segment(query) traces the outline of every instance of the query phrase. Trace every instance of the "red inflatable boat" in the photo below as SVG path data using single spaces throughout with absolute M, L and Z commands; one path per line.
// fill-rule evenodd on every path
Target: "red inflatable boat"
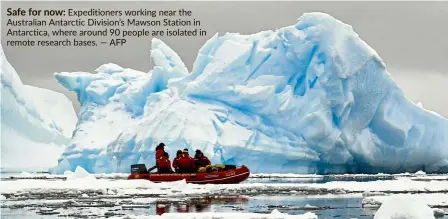
M 249 177 L 250 173 L 249 169 L 246 166 L 236 167 L 232 165 L 226 165 L 226 167 L 223 171 L 219 172 L 201 173 L 170 173 L 166 174 L 152 173 L 147 173 L 146 168 L 144 164 L 139 164 L 131 166 L 131 173 L 127 179 L 143 179 L 148 180 L 154 182 L 168 182 L 177 181 L 185 179 L 187 183 L 204 184 L 234 184 L 239 183 L 245 180 Z

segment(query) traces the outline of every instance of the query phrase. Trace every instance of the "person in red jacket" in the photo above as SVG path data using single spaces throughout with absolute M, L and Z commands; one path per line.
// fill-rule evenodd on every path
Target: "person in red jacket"
M 194 157 L 195 163 L 196 168 L 199 169 L 201 167 L 206 167 L 206 166 L 211 164 L 210 160 L 199 150 L 196 150 L 196 153 Z
M 188 149 L 184 149 L 184 150 L 178 162 L 179 166 L 179 171 L 183 173 L 188 173 L 195 172 L 195 166 L 194 159 L 190 157 L 188 153 Z
M 173 173 L 171 166 L 171 163 L 169 159 L 169 154 L 165 152 L 158 160 L 157 162 L 158 164 L 158 173 Z
M 194 173 L 196 169 L 195 165 L 194 158 L 193 159 L 190 155 L 189 157 L 189 152 L 187 148 L 185 148 L 183 152 L 190 160 L 190 163 L 191 169 Z
M 156 150 L 155 159 L 157 160 L 162 156 L 164 155 L 165 151 L 164 149 L 165 145 L 164 143 L 160 143 L 156 148 Z
M 182 155 L 182 151 L 180 150 L 178 150 L 176 154 L 176 158 L 173 161 L 173 167 L 175 170 L 175 172 L 180 172 L 180 166 L 179 161 Z
M 150 172 L 155 169 L 158 168 L 158 160 L 163 156 L 165 152 L 164 149 L 165 145 L 163 142 L 161 143 L 157 146 L 155 150 L 156 150 L 155 157 L 156 165 L 148 169 L 148 172 Z

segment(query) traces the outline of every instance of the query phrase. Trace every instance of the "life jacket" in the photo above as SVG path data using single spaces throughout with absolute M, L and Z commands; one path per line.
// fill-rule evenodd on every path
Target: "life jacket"
M 161 158 L 164 154 L 165 153 L 164 149 L 160 148 L 156 150 L 155 157 L 156 161 Z
M 195 167 L 194 163 L 194 159 L 191 158 L 188 154 L 189 153 L 183 153 L 180 158 L 179 157 L 178 163 L 181 169 L 194 169 Z
M 161 158 L 157 160 L 159 170 L 165 170 L 167 169 L 171 170 L 171 163 L 169 159 L 167 157 L 163 156 Z
M 180 165 L 179 161 L 181 156 L 177 156 L 173 161 L 173 166 L 172 164 L 173 168 L 177 169 L 181 166 Z

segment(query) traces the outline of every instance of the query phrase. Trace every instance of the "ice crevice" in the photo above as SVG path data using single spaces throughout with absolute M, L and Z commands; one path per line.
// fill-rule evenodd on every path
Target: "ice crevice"
M 84 72 L 58 73 L 54 76 L 66 88 L 76 92 L 82 105 L 78 123 L 69 147 L 65 150 L 55 171 L 59 173 L 81 166 L 89 172 L 128 172 L 130 164 L 138 162 L 153 165 L 154 148 L 160 142 L 164 142 L 170 155 L 174 156 L 176 150 L 185 148 L 202 150 L 213 162 L 246 165 L 254 172 L 329 173 L 382 173 L 414 172 L 423 168 L 427 172 L 448 172 L 448 119 L 417 105 L 408 99 L 387 71 L 384 63 L 377 53 L 355 33 L 352 27 L 326 14 L 320 13 L 304 13 L 296 24 L 273 31 L 265 31 L 249 35 L 228 33 L 223 36 L 215 35 L 205 43 L 199 52 L 190 73 L 178 54 L 160 40 L 152 39 L 151 57 L 156 66 L 149 72 L 141 72 L 111 64 L 98 68 L 96 74 Z M 82 154 L 73 158 L 72 154 Z

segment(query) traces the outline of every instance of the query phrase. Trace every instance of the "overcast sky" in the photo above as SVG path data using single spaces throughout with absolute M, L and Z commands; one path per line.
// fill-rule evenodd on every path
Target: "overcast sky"
M 5 37 L 6 8 L 11 7 L 50 9 L 65 8 L 73 8 L 134 9 L 143 8 L 156 10 L 161 9 L 175 10 L 182 8 L 193 11 L 194 18 L 202 22 L 201 28 L 207 31 L 207 37 L 160 37 L 179 54 L 190 70 L 198 50 L 208 38 L 215 33 L 236 32 L 248 34 L 270 29 L 274 30 L 281 27 L 294 24 L 302 13 L 318 11 L 327 13 L 352 26 L 362 39 L 375 49 L 384 60 L 392 76 L 403 89 L 408 97 L 415 102 L 423 102 L 423 106 L 448 118 L 448 40 L 448 2 L 2 2 L 2 45 L 8 60 L 15 68 L 25 84 L 51 89 L 66 94 L 73 102 L 76 110 L 80 109 L 74 93 L 69 92 L 55 81 L 52 73 L 63 71 L 82 71 L 91 72 L 104 63 L 112 62 L 127 67 L 147 72 L 151 69 L 149 58 L 150 37 L 135 39 L 118 48 L 103 46 L 92 48 L 30 48 L 6 47 L 5 42 L 11 37 Z

